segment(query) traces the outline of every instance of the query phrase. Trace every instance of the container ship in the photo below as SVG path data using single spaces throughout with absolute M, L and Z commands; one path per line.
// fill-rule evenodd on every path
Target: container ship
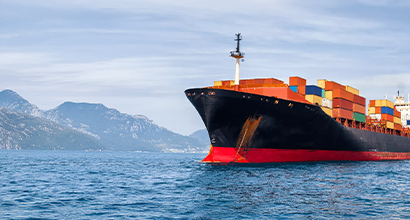
M 241 33 L 236 34 L 237 48 L 229 54 L 236 59 L 236 72 L 234 80 L 215 81 L 213 86 L 188 89 L 184 92 L 189 100 L 197 110 L 207 129 L 211 145 L 210 153 L 201 161 L 208 163 L 262 163 L 328 161 L 363 161 L 396 160 L 410 159 L 410 119 L 406 119 L 410 112 L 410 101 L 406 103 L 402 94 L 394 98 L 395 104 L 387 99 L 371 100 L 367 103 L 365 97 L 360 96 L 358 89 L 332 81 L 324 79 L 318 79 L 316 85 L 306 85 L 306 80 L 299 76 L 290 76 L 287 84 L 283 81 L 275 78 L 251 79 L 240 79 L 239 74 L 240 61 L 245 55 L 240 50 Z M 368 106 L 366 115 L 366 103 Z

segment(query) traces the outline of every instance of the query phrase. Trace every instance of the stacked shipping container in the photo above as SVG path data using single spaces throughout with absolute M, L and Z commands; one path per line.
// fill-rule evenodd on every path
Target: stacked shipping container
M 289 77 L 289 88 L 293 91 L 300 94 L 305 95 L 306 84 L 306 80 L 300 77 L 295 76 L 293 77 Z
M 284 82 L 280 80 L 273 78 L 260 78 L 258 79 L 248 79 L 240 80 L 239 84 L 242 86 L 249 87 L 270 87 L 274 85 L 278 85 L 276 86 L 279 87 L 285 86 Z M 214 87 L 230 87 L 234 86 L 234 80 L 226 80 L 222 81 L 214 81 Z
M 332 81 L 328 81 L 324 79 L 317 80 L 317 85 L 323 89 L 324 96 L 324 100 L 329 103 L 332 103 L 329 109 L 332 109 L 332 114 L 328 114 L 335 118 L 342 118 L 356 121 L 365 123 L 365 109 L 366 102 L 365 98 L 359 96 L 359 90 L 349 86 L 345 86 L 338 83 Z M 324 109 L 325 112 L 330 110 Z
M 313 104 L 316 104 L 320 106 L 324 112 L 334 118 L 346 119 L 364 123 L 366 122 L 366 117 L 365 113 L 366 109 L 366 98 L 359 96 L 359 90 L 349 86 L 345 86 L 333 81 L 328 81 L 324 79 L 317 80 L 317 85 L 306 85 L 306 80 L 300 77 L 289 77 L 289 85 L 286 85 L 283 81 L 272 78 L 248 79 L 240 80 L 240 87 L 285 87 L 289 86 L 291 90 L 304 96 L 306 100 Z M 368 109 L 368 116 L 373 119 L 370 123 L 380 124 L 387 128 L 397 130 L 402 130 L 401 117 L 401 113 L 396 110 L 393 102 L 386 100 L 371 100 Z M 234 85 L 234 80 L 226 80 L 224 81 L 214 81 L 214 87 L 225 89 L 232 89 Z M 410 120 L 406 123 L 410 125 Z
M 385 125 L 385 127 L 390 129 L 401 130 L 402 125 L 401 124 L 401 113 L 395 109 L 394 103 L 388 100 L 384 99 L 385 100 L 370 100 L 368 108 L 368 114 L 370 118 L 375 119 L 381 122 L 381 124 Z

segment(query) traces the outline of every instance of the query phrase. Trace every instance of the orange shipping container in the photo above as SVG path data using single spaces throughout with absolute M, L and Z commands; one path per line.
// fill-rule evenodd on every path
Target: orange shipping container
M 366 108 L 366 107 L 356 103 L 353 103 L 353 112 L 362 113 L 360 114 L 365 114 Z
M 397 117 L 401 118 L 401 112 L 396 110 L 394 112 L 394 116 Z
M 381 114 L 381 107 L 375 107 L 375 113 L 377 114 Z
M 394 124 L 394 129 L 397 130 L 401 130 L 402 128 L 401 124 Z
M 243 80 L 240 80 L 240 85 L 246 85 L 255 84 L 255 79 L 247 79 Z
M 304 79 L 300 77 L 295 76 L 293 77 L 289 77 L 289 86 L 306 86 L 306 79 Z
M 305 95 L 305 92 L 306 86 L 302 85 L 298 86 L 297 85 L 297 90 L 299 94 Z
M 370 107 L 375 107 L 375 100 L 370 100 L 369 103 Z
M 333 118 L 343 118 L 352 120 L 353 118 L 353 112 L 345 109 L 337 108 L 333 108 Z
M 275 83 L 283 84 L 284 82 L 280 80 L 273 78 L 267 78 L 266 80 L 265 78 L 265 83 L 268 84 L 277 84 Z
M 394 122 L 394 116 L 387 114 L 381 114 L 381 120 L 385 120 L 390 122 Z
M 347 90 L 336 89 L 334 90 L 333 91 L 333 99 L 337 98 L 341 98 L 346 100 L 351 101 L 353 102 L 354 96 L 352 93 L 345 91 Z
M 325 84 L 325 89 L 326 91 L 338 89 L 344 90 L 346 89 L 345 86 L 342 85 L 338 83 L 331 81 L 327 81 Z

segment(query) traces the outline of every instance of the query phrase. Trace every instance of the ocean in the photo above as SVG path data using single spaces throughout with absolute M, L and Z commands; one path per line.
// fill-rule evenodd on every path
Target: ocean
M 0 150 L 0 219 L 7 219 L 340 219 L 397 219 L 410 218 L 410 161 L 285 163 L 253 166 L 245 165 L 218 166 L 199 163 L 207 154 L 150 153 L 132 152 L 82 152 L 60 151 L 14 151 Z

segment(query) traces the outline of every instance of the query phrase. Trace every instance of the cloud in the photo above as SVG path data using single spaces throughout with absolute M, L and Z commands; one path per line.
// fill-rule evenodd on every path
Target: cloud
M 233 1 L 205 1 L 195 2 L 184 0 L 166 1 L 162 0 L 142 1 L 120 0 L 74 0 L 70 1 L 54 0 L 17 0 L 3 2 L 0 17 L 0 88 L 11 88 L 42 108 L 52 108 L 65 101 L 99 102 L 131 114 L 145 114 L 161 126 L 186 134 L 204 126 L 194 109 L 185 98 L 183 92 L 186 88 L 209 86 L 216 80 L 233 78 L 235 62 L 228 55 L 229 51 L 235 48 L 233 37 L 234 32 L 242 32 L 244 38 L 242 48 L 246 53 L 245 62 L 241 64 L 241 76 L 246 78 L 265 77 L 276 77 L 286 81 L 289 75 L 299 75 L 308 79 L 308 83 L 314 84 L 317 78 L 325 78 L 358 87 L 368 98 L 380 96 L 399 87 L 403 87 L 403 92 L 410 89 L 396 81 L 405 81 L 410 67 L 407 58 L 410 54 L 409 29 L 406 23 L 408 17 L 406 1 L 349 1 L 329 0 L 307 1 L 298 0 L 274 1 L 262 0 L 241 2 Z M 167 115 L 160 112 L 167 109 Z

